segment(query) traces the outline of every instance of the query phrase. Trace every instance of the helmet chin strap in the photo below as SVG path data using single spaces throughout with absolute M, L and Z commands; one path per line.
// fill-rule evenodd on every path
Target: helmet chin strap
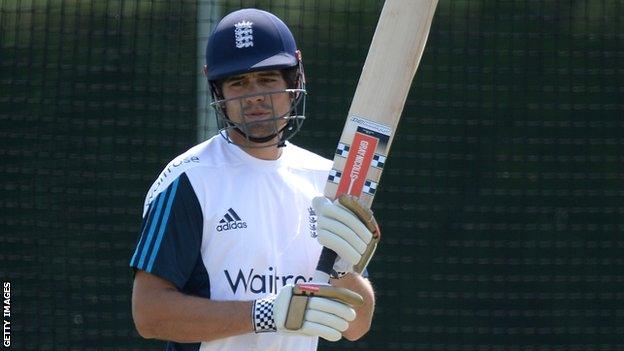
M 252 142 L 257 143 L 264 143 L 269 141 L 273 139 L 280 134 L 289 126 L 288 122 L 285 126 L 276 133 L 263 137 L 256 137 L 250 136 L 246 134 L 236 126 L 235 125 L 232 129 L 240 135 L 244 137 Z M 286 145 L 281 140 L 277 147 L 282 147 Z

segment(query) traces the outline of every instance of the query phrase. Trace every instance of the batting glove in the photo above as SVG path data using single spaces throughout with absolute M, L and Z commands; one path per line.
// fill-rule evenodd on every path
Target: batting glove
M 355 196 L 345 194 L 340 196 L 332 203 L 327 197 L 317 197 L 313 199 L 313 207 L 317 216 L 317 234 L 319 242 L 324 246 L 336 252 L 339 257 L 334 266 L 334 270 L 339 277 L 349 272 L 362 273 L 370 261 L 380 238 L 380 230 L 372 211 L 359 201 Z
M 281 289 L 276 297 L 255 300 L 252 308 L 254 328 L 255 333 L 270 332 L 282 332 L 321 337 L 329 341 L 337 341 L 341 339 L 343 333 L 348 327 L 350 322 L 355 319 L 356 313 L 352 306 L 358 306 L 363 303 L 363 299 L 360 295 L 345 288 L 338 288 L 327 285 L 303 284 L 287 285 Z

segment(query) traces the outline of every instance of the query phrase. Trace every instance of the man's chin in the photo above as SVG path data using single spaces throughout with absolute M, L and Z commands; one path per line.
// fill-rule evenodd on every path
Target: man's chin
M 269 139 L 265 142 L 269 142 L 275 139 L 280 132 L 271 128 L 270 130 L 263 130 L 259 131 L 255 130 L 248 130 L 246 132 L 242 130 L 239 131 L 243 134 L 235 133 L 237 139 L 239 139 L 244 142 L 250 142 L 254 143 L 253 139 L 254 140 L 258 140 Z M 230 134 L 231 137 L 234 134 Z
M 281 128 L 272 124 L 273 125 L 268 125 L 255 125 L 248 128 L 245 134 L 251 137 L 256 138 L 263 138 L 278 134 L 280 130 L 283 126 Z

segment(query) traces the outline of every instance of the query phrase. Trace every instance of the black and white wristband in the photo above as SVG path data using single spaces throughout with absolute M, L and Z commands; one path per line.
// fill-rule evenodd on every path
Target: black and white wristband
M 274 332 L 277 330 L 274 318 L 273 312 L 274 298 L 268 298 L 264 299 L 258 299 L 253 302 L 252 311 L 252 315 L 254 326 L 254 332 L 257 333 L 270 332 Z

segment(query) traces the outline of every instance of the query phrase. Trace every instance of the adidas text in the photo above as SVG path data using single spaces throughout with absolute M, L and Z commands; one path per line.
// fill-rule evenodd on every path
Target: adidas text
M 237 229 L 247 228 L 247 223 L 243 221 L 236 221 L 234 222 L 228 222 L 224 224 L 220 224 L 215 228 L 218 232 L 230 230 Z

